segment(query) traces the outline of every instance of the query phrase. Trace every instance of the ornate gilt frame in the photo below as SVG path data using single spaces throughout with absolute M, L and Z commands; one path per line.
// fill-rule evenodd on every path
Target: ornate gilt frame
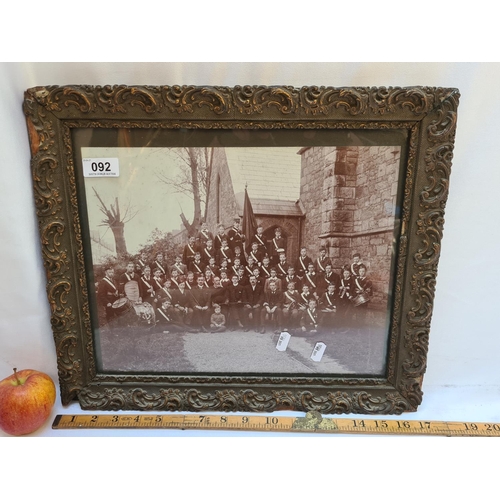
M 78 399 L 83 409 L 96 410 L 235 411 L 315 410 L 325 413 L 397 414 L 416 410 L 422 399 L 422 381 L 426 366 L 429 332 L 455 134 L 459 93 L 456 89 L 423 87 L 395 88 L 266 87 L 262 86 L 212 87 L 178 86 L 89 86 L 37 87 L 26 90 L 24 104 L 31 147 L 34 191 L 56 348 L 62 403 Z M 386 376 L 382 378 L 359 378 L 316 376 L 280 376 L 121 374 L 117 375 L 98 373 L 94 356 L 94 340 L 90 322 L 89 303 L 71 136 L 71 129 L 81 127 L 108 128 L 181 128 L 225 129 L 237 128 L 312 129 L 405 129 L 409 131 L 408 159 L 406 167 L 402 218 Z

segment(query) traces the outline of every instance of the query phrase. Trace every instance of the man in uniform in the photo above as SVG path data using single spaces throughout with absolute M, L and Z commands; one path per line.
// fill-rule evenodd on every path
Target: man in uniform
M 274 283 L 277 291 L 282 291 L 283 287 L 282 284 L 282 280 L 278 278 L 276 269 L 272 267 L 270 277 L 266 279 L 264 287 L 264 292 L 267 292 L 270 288 L 271 283 Z
M 261 322 L 262 326 L 261 333 L 265 333 L 266 330 L 266 326 L 276 327 L 278 332 L 281 330 L 282 320 L 282 312 L 283 294 L 276 289 L 276 284 L 274 281 L 270 283 L 269 290 L 270 291 L 264 292 L 264 300 L 261 315 Z
M 312 263 L 312 259 L 307 255 L 307 251 L 306 247 L 302 247 L 300 251 L 300 255 L 295 265 L 295 269 L 297 274 L 300 278 L 302 278 L 308 270 L 308 266 Z
M 211 239 L 206 241 L 206 244 L 201 251 L 201 259 L 204 264 L 205 265 L 209 265 L 210 259 L 216 257 L 216 254 L 215 249 L 213 245 L 213 241 Z
M 291 330 L 296 329 L 299 325 L 300 315 L 299 311 L 300 311 L 299 307 L 300 299 L 299 292 L 295 288 L 295 283 L 291 281 L 287 283 L 287 289 L 283 295 L 283 322 L 284 326 Z
M 225 260 L 228 266 L 232 265 L 233 257 L 233 253 L 228 244 L 228 240 L 225 236 L 222 240 L 220 250 L 219 248 L 219 253 L 217 257 L 218 259 L 218 264 L 221 268 L 224 260 Z
M 358 301 L 354 300 L 355 321 L 360 326 L 364 326 L 366 322 L 366 317 L 368 308 L 368 304 L 372 297 L 373 293 L 373 287 L 372 282 L 366 275 L 366 268 L 362 263 L 358 268 L 359 276 L 354 278 L 354 292 L 355 298 L 361 296 L 365 302 L 358 303 Z
M 271 271 L 270 258 L 266 255 L 263 259 L 262 264 L 260 268 L 261 272 L 261 278 L 264 280 L 268 279 L 271 275 Z
M 153 277 L 151 275 L 151 270 L 149 266 L 146 266 L 144 269 L 143 274 L 140 279 L 139 285 L 140 291 L 140 295 L 143 302 L 147 302 L 154 306 L 154 301 L 156 293 L 155 292 Z
M 189 262 L 188 267 L 188 271 L 192 272 L 196 275 L 203 275 L 204 273 L 204 267 L 205 267 L 201 259 L 201 255 L 199 251 L 196 251 L 194 255 L 194 259 Z
M 276 267 L 278 278 L 282 279 L 287 275 L 289 266 L 285 253 L 280 253 L 279 256 L 279 261 Z
M 326 249 L 325 247 L 321 247 L 319 256 L 316 260 L 315 263 L 315 267 L 317 274 L 321 277 L 326 271 L 326 266 L 329 265 L 331 266 L 331 261 L 326 255 Z
M 322 319 L 321 312 L 317 308 L 317 302 L 315 298 L 311 298 L 308 304 L 308 308 L 302 313 L 301 324 L 301 328 L 303 332 L 315 333 L 319 330 L 322 325 L 321 323 Z
M 235 247 L 238 246 L 243 249 L 243 244 L 245 240 L 245 236 L 241 233 L 240 219 L 239 217 L 235 217 L 233 226 L 229 229 L 227 234 L 229 247 L 234 251 Z
M 171 274 L 173 269 L 177 270 L 178 276 L 181 277 L 186 277 L 187 273 L 187 267 L 186 265 L 182 263 L 182 256 L 178 254 L 178 255 L 175 256 L 175 263 L 171 266 L 170 270 Z
M 165 279 L 169 276 L 167 264 L 164 262 L 163 257 L 163 253 L 159 252 L 158 252 L 155 260 L 150 266 L 153 271 L 157 268 L 160 269 L 161 273 L 161 279 Z
M 213 241 L 213 237 L 212 233 L 210 233 L 208 229 L 208 225 L 206 222 L 202 222 L 200 230 L 197 236 L 197 240 L 198 242 L 199 248 L 203 249 L 207 244 L 208 241 Z
M 228 306 L 228 325 L 230 329 L 234 329 L 237 327 L 243 329 L 242 318 L 244 287 L 239 284 L 238 276 L 233 274 L 231 285 L 226 288 L 226 295 Z
M 244 303 L 245 303 L 243 312 L 245 316 L 245 323 L 247 328 L 253 328 L 256 332 L 260 331 L 261 310 L 263 299 L 263 290 L 262 286 L 258 286 L 257 277 L 253 276 L 249 280 L 249 285 L 245 288 L 244 297 Z
M 275 231 L 275 235 L 271 242 L 270 255 L 271 259 L 271 265 L 277 266 L 279 261 L 279 256 L 281 253 L 285 254 L 286 247 L 286 243 L 284 239 L 281 234 L 281 227 L 276 227 Z
M 133 262 L 129 262 L 126 267 L 126 271 L 120 277 L 119 281 L 120 293 L 125 294 L 124 288 L 125 284 L 131 281 L 135 281 L 139 291 L 139 283 L 140 279 L 139 275 L 135 271 L 135 266 Z
M 336 323 L 335 319 L 336 319 L 337 310 L 338 302 L 338 296 L 336 292 L 336 285 L 332 282 L 328 284 L 327 290 L 323 294 L 320 299 L 319 305 L 323 314 L 324 324 L 325 327 L 334 327 Z
M 180 314 L 181 320 L 183 324 L 190 325 L 192 320 L 193 310 L 190 306 L 191 304 L 191 298 L 186 289 L 186 285 L 184 281 L 180 281 L 178 289 L 172 292 L 172 304 Z
M 254 241 L 252 244 L 251 251 L 250 251 L 248 259 L 252 258 L 255 264 L 260 266 L 265 255 L 266 254 L 259 250 L 259 248 L 258 243 Z
M 252 246 L 252 250 L 253 248 L 253 244 L 256 243 L 257 245 L 257 251 L 261 253 L 264 257 L 268 252 L 268 251 L 264 236 L 263 234 L 264 230 L 262 226 L 258 224 L 257 228 L 257 232 L 254 235 L 251 242 Z
M 196 240 L 195 236 L 190 236 L 188 240 L 188 242 L 185 246 L 183 252 L 183 262 L 187 267 L 189 271 L 189 266 L 192 261 L 194 260 L 195 256 L 195 255 L 199 250 L 198 251 L 198 246 L 196 244 Z
M 118 284 L 114 281 L 114 270 L 112 267 L 108 267 L 105 271 L 105 276 L 99 283 L 97 295 L 98 303 L 102 314 L 99 314 L 100 325 L 103 326 L 110 323 L 114 317 L 114 312 L 112 306 L 115 301 L 119 298 Z
M 210 325 L 211 307 L 211 292 L 204 284 L 204 276 L 197 276 L 197 285 L 190 290 L 191 304 L 190 306 L 193 311 L 192 326 L 199 328 L 203 331 L 208 331 Z

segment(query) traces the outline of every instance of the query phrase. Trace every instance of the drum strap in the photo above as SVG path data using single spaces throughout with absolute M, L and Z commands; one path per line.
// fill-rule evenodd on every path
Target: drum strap
M 306 273 L 306 277 L 310 283 L 312 287 L 316 288 L 316 285 L 308 273 Z
M 146 286 L 148 287 L 148 291 L 154 295 L 154 290 L 152 285 L 143 277 L 141 279 Z
M 309 309 L 307 311 L 312 321 L 315 326 L 317 325 L 317 318 L 315 317 L 313 312 Z
M 117 289 L 115 285 L 106 277 L 103 279 L 112 286 L 115 290 L 116 291 Z
M 342 279 L 341 282 L 341 286 L 342 292 L 340 296 L 342 299 L 348 291 L 349 286 L 344 284 L 344 279 Z
M 161 270 L 163 274 L 167 274 L 165 272 L 165 270 L 161 264 L 159 264 L 156 260 L 155 262 L 156 266 Z
M 157 309 L 158 313 L 159 311 L 165 319 L 170 322 L 171 320 L 162 310 L 161 308 Z

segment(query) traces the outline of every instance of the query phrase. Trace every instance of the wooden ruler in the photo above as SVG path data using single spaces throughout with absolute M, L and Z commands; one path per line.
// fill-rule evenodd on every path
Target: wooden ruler
M 412 420 L 390 420 L 359 418 L 328 418 L 315 411 L 307 413 L 305 417 L 298 417 L 239 415 L 155 414 L 146 413 L 134 414 L 112 414 L 57 415 L 52 425 L 52 429 L 171 429 L 222 430 L 319 433 L 348 434 L 411 435 L 470 436 L 500 436 L 500 423 L 456 422 Z

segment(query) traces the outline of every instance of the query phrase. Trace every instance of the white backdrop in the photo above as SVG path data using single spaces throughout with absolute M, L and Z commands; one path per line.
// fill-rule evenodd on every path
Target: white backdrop
M 2 205 L 0 220 L 0 379 L 10 375 L 12 367 L 37 369 L 47 373 L 57 380 L 57 370 L 32 192 L 29 147 L 22 106 L 24 89 L 37 85 L 64 84 L 184 84 L 233 86 L 239 84 L 361 86 L 406 86 L 419 85 L 457 87 L 461 92 L 455 150 L 430 339 L 428 366 L 423 385 L 424 399 L 419 411 L 410 418 L 442 420 L 500 421 L 500 337 L 497 323 L 500 294 L 499 232 L 500 206 L 498 193 L 500 184 L 498 122 L 500 114 L 500 97 L 491 90 L 500 87 L 500 65 L 491 63 L 187 63 L 4 63 L 0 67 L 0 198 Z M 80 411 L 76 404 L 65 410 L 58 402 L 53 414 Z M 36 435 L 54 435 L 49 423 Z

